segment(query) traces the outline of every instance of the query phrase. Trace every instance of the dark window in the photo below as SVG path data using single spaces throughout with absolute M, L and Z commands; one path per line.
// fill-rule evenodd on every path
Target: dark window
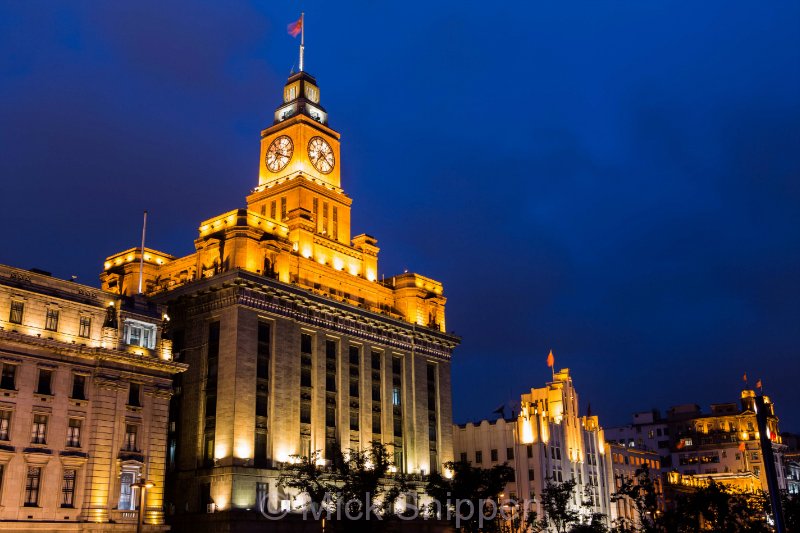
M 310 334 L 303 333 L 301 336 L 301 353 L 312 354 L 312 338 Z
M 378 434 L 382 433 L 381 415 L 380 411 L 376 411 L 378 412 L 373 412 L 372 419 L 372 431 L 374 434 Z
M 301 399 L 300 414 L 300 422 L 302 423 L 311 424 L 311 404 L 310 399 Z
M 276 219 L 276 201 L 273 200 L 270 205 L 270 218 L 274 220 Z
M 255 441 L 254 462 L 256 467 L 267 467 L 267 436 L 265 431 L 257 431 L 255 435 Z
M 81 316 L 79 323 L 79 336 L 86 338 L 90 337 L 91 333 L 91 318 L 86 316 Z
M 138 426 L 133 424 L 126 424 L 125 429 L 125 436 L 123 444 L 123 449 L 126 451 L 130 451 L 134 452 L 138 451 L 137 440 Z
M 498 460 L 498 454 L 497 449 L 491 449 L 490 451 L 491 461 L 493 462 L 497 462 Z
M 476 451 L 475 456 L 475 460 L 476 464 L 481 464 L 482 462 L 482 451 Z
M 85 379 L 86 381 L 85 375 L 73 374 L 73 378 L 72 391 L 71 398 L 79 400 L 85 400 Z
M 461 452 L 460 455 L 460 461 L 463 462 L 467 462 L 467 453 L 465 452 Z
M 514 449 L 513 447 L 509 447 L 508 449 L 507 447 L 507 454 L 506 452 L 507 460 L 509 461 L 514 459 Z
M 330 405 L 326 405 L 326 426 L 331 427 L 336 427 L 336 410 L 335 405 Z
M 46 315 L 45 329 L 49 331 L 55 331 L 58 329 L 59 311 L 54 309 L 48 309 Z
M 269 323 L 259 322 L 258 327 L 257 365 L 257 378 L 268 379 L 269 375 L 270 345 L 270 341 L 271 333 Z
M 39 490 L 41 475 L 41 467 L 28 467 L 27 472 L 25 489 L 24 506 L 29 507 L 38 507 Z
M 31 444 L 46 444 L 46 439 L 48 416 L 44 414 L 34 414 L 33 425 L 32 423 Z
M 206 433 L 204 441 L 203 460 L 205 466 L 212 466 L 214 462 L 214 435 L 213 431 Z
M 354 346 L 349 346 L 349 361 L 351 365 L 356 365 L 356 366 L 360 365 L 360 351 L 358 347 Z
M 351 408 L 350 417 L 350 430 L 357 431 L 359 428 L 359 410 Z
M 312 383 L 312 372 L 310 363 L 301 367 L 301 386 L 306 387 L 311 387 Z
M 285 220 L 286 219 L 287 209 L 287 201 L 286 197 L 282 197 L 280 198 L 281 206 L 281 220 Z
M 534 469 L 530 468 L 528 470 L 528 479 L 530 480 L 534 480 L 535 478 L 535 473 Z
M 381 385 L 380 380 L 376 380 L 373 377 L 372 386 L 372 401 L 381 401 Z
M 129 392 L 128 405 L 130 406 L 141 407 L 141 384 L 137 383 L 129 383 Z
M 268 396 L 266 391 L 262 391 L 258 390 L 256 397 L 256 416 L 263 417 L 267 417 L 268 407 Z
M 15 324 L 22 324 L 22 321 L 24 309 L 24 303 L 19 301 L 12 301 L 10 311 L 9 322 Z
M 11 390 L 16 390 L 15 382 L 16 374 L 16 365 L 12 364 L 4 363 L 0 363 L 2 366 L 2 374 L 0 377 L 0 388 Z
M 216 413 L 216 394 L 206 394 L 205 409 L 205 417 L 215 417 Z
M 371 363 L 372 369 L 377 370 L 381 370 L 381 364 L 382 354 L 378 352 L 372 352 L 371 357 Z
M 80 445 L 81 432 L 82 420 L 78 418 L 69 418 L 69 424 L 67 430 L 66 446 L 78 448 Z
M 533 456 L 533 446 L 531 445 L 527 445 L 527 456 L 528 458 L 532 458 Z
M 45 369 L 39 369 L 39 373 L 36 393 L 44 395 L 51 395 L 52 393 L 51 387 L 52 379 L 52 371 Z
M 74 507 L 74 495 L 75 487 L 76 469 L 65 469 L 63 473 L 62 490 L 62 500 L 61 507 L 70 508 Z

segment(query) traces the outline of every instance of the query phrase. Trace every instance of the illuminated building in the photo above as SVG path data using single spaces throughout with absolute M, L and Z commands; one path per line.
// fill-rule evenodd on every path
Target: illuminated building
M 662 512 L 664 507 L 664 501 L 661 474 L 661 459 L 658 453 L 608 442 L 607 447 L 607 456 L 611 458 L 607 463 L 609 470 L 608 478 L 613 484 L 609 487 L 612 494 L 620 489 L 624 480 L 631 480 L 636 484 L 636 471 L 646 466 L 649 471 L 649 476 L 653 481 L 654 489 L 659 496 L 658 505 Z M 629 498 L 619 498 L 616 502 L 612 501 L 610 518 L 612 523 L 639 526 L 639 516 L 634 504 Z
M 160 307 L 141 298 L 125 298 L 74 282 L 57 279 L 41 271 L 28 271 L 0 265 L 0 531 L 130 531 L 136 522 L 139 497 L 134 484 L 144 477 L 155 484 L 146 494 L 144 519 L 147 531 L 165 531 L 163 507 L 168 410 L 173 374 L 183 371 L 187 366 L 173 361 Z
M 598 416 L 578 416 L 578 396 L 567 368 L 554 373 L 554 379 L 545 386 L 521 395 L 520 413 L 516 420 L 483 421 L 477 424 L 470 423 L 455 426 L 454 445 L 456 459 L 467 461 L 474 466 L 486 468 L 505 462 L 515 470 L 514 480 L 507 485 L 504 495 L 517 501 L 536 500 L 532 509 L 541 515 L 540 498 L 548 480 L 563 482 L 573 478 L 576 482 L 573 506 L 582 513 L 584 519 L 589 520 L 593 512 L 611 516 L 610 490 L 614 487 L 609 478 L 611 472 L 603 430 L 599 425 Z M 580 503 L 585 500 L 591 502 L 590 510 L 585 508 Z
M 278 464 L 319 451 L 328 462 L 336 450 L 363 449 L 376 440 L 388 445 L 399 471 L 426 475 L 452 459 L 450 356 L 460 339 L 445 331 L 445 300 L 442 283 L 418 274 L 406 273 L 387 278 L 379 277 L 377 240 L 366 234 L 351 237 L 351 200 L 342 189 L 339 133 L 330 128 L 315 79 L 303 71 L 289 77 L 272 125 L 262 131 L 258 182 L 245 201 L 247 205 L 200 222 L 194 253 L 180 258 L 145 248 L 144 252 L 144 293 L 154 301 L 167 305 L 172 319 L 176 357 L 189 364 L 189 371 L 176 378 L 169 441 L 172 488 L 168 499 L 176 515 L 202 517 L 197 513 L 255 510 L 259 496 L 266 495 L 275 506 L 289 497 L 277 487 Z M 130 295 L 137 291 L 141 250 L 137 248 L 111 255 L 100 278 L 104 289 Z

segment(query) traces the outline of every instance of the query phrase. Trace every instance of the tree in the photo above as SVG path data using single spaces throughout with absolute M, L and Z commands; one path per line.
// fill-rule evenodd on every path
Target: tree
M 611 497 L 612 503 L 624 499 L 629 500 L 636 510 L 638 518 L 638 528 L 633 524 L 628 524 L 625 519 L 621 520 L 615 531 L 622 533 L 628 531 L 640 531 L 644 533 L 654 533 L 660 531 L 656 523 L 659 515 L 659 497 L 655 480 L 651 476 L 647 463 L 636 469 L 633 478 L 623 478 L 620 488 Z
M 541 503 L 543 512 L 542 525 L 546 527 L 554 526 L 557 533 L 565 533 L 570 526 L 578 523 L 581 515 L 578 509 L 572 505 L 573 493 L 577 482 L 573 479 L 560 483 L 548 479 L 545 488 L 542 493 Z
M 329 519 L 328 523 L 333 530 L 352 531 L 381 531 L 386 526 L 372 514 L 369 508 L 376 509 L 383 520 L 394 515 L 394 505 L 401 494 L 408 489 L 405 476 L 395 476 L 389 479 L 392 463 L 392 459 L 385 445 L 374 441 L 366 451 L 350 450 L 345 454 L 336 450 L 330 467 L 323 467 L 320 452 L 315 452 L 309 457 L 293 456 L 293 461 L 282 466 L 278 484 L 306 495 L 308 499 L 307 505 L 315 517 Z
M 500 532 L 503 526 L 502 521 L 492 510 L 498 511 L 499 495 L 513 478 L 514 471 L 505 464 L 496 465 L 489 469 L 472 467 L 467 461 L 445 463 L 445 469 L 453 474 L 449 478 L 437 473 L 432 473 L 429 478 L 426 490 L 443 516 L 449 516 L 452 523 L 467 533 L 475 533 L 479 531 L 486 533 Z M 495 515 L 491 518 L 481 518 L 482 512 L 484 517 Z
M 781 498 L 784 515 L 786 530 L 790 532 L 796 531 L 800 532 L 800 493 L 790 494 L 787 492 L 783 492 Z

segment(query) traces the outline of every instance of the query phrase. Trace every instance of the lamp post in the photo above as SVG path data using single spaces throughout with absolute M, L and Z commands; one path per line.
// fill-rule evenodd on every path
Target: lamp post
M 141 533 L 143 524 L 143 514 L 146 498 L 146 490 L 154 487 L 155 484 L 143 478 L 137 482 L 132 484 L 131 486 L 139 489 L 139 507 L 137 515 L 137 533 Z

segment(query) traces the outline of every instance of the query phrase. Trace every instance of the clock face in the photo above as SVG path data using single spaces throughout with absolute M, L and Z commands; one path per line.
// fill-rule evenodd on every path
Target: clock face
M 265 158 L 265 163 L 268 169 L 272 172 L 278 172 L 284 168 L 291 159 L 293 152 L 293 144 L 290 137 L 284 135 L 276 138 L 270 145 L 267 150 Z
M 308 150 L 309 158 L 316 169 L 323 174 L 327 174 L 331 172 L 335 165 L 335 160 L 332 147 L 321 137 L 315 136 L 309 141 Z

